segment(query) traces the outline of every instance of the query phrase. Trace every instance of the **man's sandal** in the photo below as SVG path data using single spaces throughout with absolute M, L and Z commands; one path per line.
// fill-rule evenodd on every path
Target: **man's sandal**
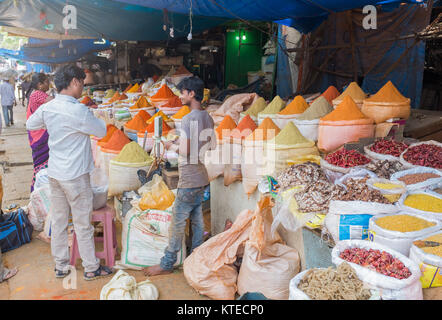
M 102 266 L 100 265 L 98 269 L 96 271 L 92 272 L 84 272 L 84 280 L 88 281 L 95 280 L 95 279 L 107 277 L 113 274 L 114 271 L 108 267 L 106 266 Z M 106 272 L 104 273 L 106 274 L 102 274 L 102 271 Z
M 57 278 L 63 278 L 70 274 L 70 270 L 65 271 L 61 271 L 56 269 L 54 269 L 56 277 Z

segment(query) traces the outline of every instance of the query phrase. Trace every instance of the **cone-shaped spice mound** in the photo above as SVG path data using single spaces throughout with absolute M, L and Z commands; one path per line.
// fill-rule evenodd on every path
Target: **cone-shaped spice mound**
M 409 99 L 403 96 L 397 89 L 391 81 L 388 81 L 378 92 L 369 98 L 368 98 L 364 101 L 371 102 L 387 102 L 404 103 L 408 103 Z
M 284 115 L 299 114 L 303 113 L 309 106 L 308 104 L 302 96 L 299 95 L 294 98 L 292 102 L 286 106 L 283 110 L 279 112 L 280 115 Z
M 265 141 L 273 138 L 278 134 L 279 134 L 281 130 L 280 129 L 270 118 L 265 118 L 259 126 L 255 129 L 253 133 L 248 136 L 247 136 L 246 140 L 251 141 Z
M 334 121 L 351 120 L 366 119 L 367 117 L 361 112 L 356 104 L 353 99 L 349 96 L 345 96 L 343 101 L 336 107 L 336 109 L 321 119 L 321 120 L 326 121 Z

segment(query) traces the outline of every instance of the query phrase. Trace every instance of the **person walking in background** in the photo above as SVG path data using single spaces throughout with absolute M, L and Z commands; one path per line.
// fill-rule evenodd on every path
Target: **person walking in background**
M 49 151 L 48 141 L 49 137 L 47 130 L 42 129 L 40 130 L 28 131 L 28 137 L 32 153 L 34 169 L 33 178 L 31 185 L 31 192 L 33 192 L 36 178 L 36 175 L 39 171 L 48 167 Z M 49 79 L 47 75 L 43 73 L 35 73 L 32 78 L 30 89 L 32 91 L 29 97 L 29 101 L 26 115 L 27 119 L 38 110 L 40 106 L 54 99 L 46 93 L 49 89 Z
M 102 139 L 106 134 L 106 125 L 104 121 L 96 118 L 90 109 L 77 101 L 82 95 L 86 75 L 83 70 L 74 65 L 66 65 L 57 70 L 54 80 L 58 93 L 55 98 L 38 108 L 29 118 L 26 123 L 26 129 L 31 130 L 47 129 L 48 135 L 49 154 L 48 169 L 51 207 L 50 211 L 51 221 L 51 251 L 55 261 L 55 277 L 64 279 L 70 272 L 70 257 L 68 241 L 68 227 L 69 213 L 72 214 L 74 229 L 76 234 L 79 251 L 84 269 L 84 280 L 91 280 L 112 275 L 114 271 L 106 266 L 100 265 L 100 260 L 95 256 L 94 228 L 91 223 L 93 207 L 93 194 L 90 181 L 90 174 L 94 168 L 90 136 L 93 135 Z
M 4 120 L 6 126 L 9 127 L 9 126 L 14 124 L 13 117 L 13 107 L 15 103 L 15 95 L 13 86 L 9 83 L 10 80 L 6 78 L 5 77 L 0 85 L 0 94 Z

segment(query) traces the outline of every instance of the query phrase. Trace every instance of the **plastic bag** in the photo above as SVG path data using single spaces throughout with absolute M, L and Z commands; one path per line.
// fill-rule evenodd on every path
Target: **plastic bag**
M 145 210 L 150 209 L 165 210 L 173 204 L 175 200 L 175 196 L 171 190 L 167 186 L 161 176 L 155 174 L 151 180 L 138 190 L 139 194 L 142 194 L 142 198 L 139 203 L 140 209 Z
M 405 279 L 399 279 L 383 275 L 366 267 L 361 266 L 351 262 L 346 261 L 355 271 L 360 280 L 364 282 L 370 286 L 370 289 L 378 289 L 383 300 L 423 300 L 423 295 L 422 288 L 419 279 L 421 276 L 421 271 L 416 263 L 400 253 L 386 246 L 379 244 L 363 240 L 344 240 L 336 244 L 332 251 L 332 262 L 338 267 L 344 260 L 339 257 L 340 253 L 349 248 L 360 248 L 368 250 L 372 249 L 377 250 L 384 251 L 399 259 L 411 272 L 411 276 Z
M 195 249 L 189 257 L 184 262 L 183 268 L 185 277 L 188 283 L 200 294 L 205 295 L 212 299 L 221 300 L 234 300 L 237 289 L 237 279 L 238 273 L 236 268 L 233 264 L 243 251 L 245 243 L 248 239 L 254 212 L 250 210 L 243 210 L 237 217 L 231 228 L 211 238 Z
M 422 273 L 422 277 L 420 279 L 423 288 L 442 287 L 442 257 L 424 252 L 423 250 L 419 248 L 413 244 L 411 245 L 409 258 L 418 264 Z M 434 233 L 426 235 L 422 237 L 417 238 L 416 240 L 424 240 L 429 237 L 437 235 L 442 233 L 442 230 Z
M 434 226 L 426 228 L 421 230 L 410 232 L 402 232 L 385 229 L 376 224 L 376 221 L 381 217 L 377 216 L 370 219 L 369 224 L 370 241 L 382 244 L 387 246 L 399 252 L 408 257 L 409 255 L 412 244 L 418 238 L 428 236 L 433 233 L 441 229 L 442 223 L 437 220 L 425 218 L 421 216 L 416 214 L 408 213 L 407 212 L 394 214 L 384 215 L 382 217 L 392 216 L 402 214 L 418 217 L 419 218 L 435 224 Z
M 283 241 L 277 232 L 273 233 L 271 231 L 272 220 L 271 199 L 269 196 L 259 200 L 258 209 L 255 213 L 255 216 L 250 233 L 249 239 L 246 243 L 244 254 L 238 278 L 238 292 L 240 295 L 250 292 L 259 292 L 269 299 L 288 299 L 289 295 L 289 282 L 300 270 L 300 259 L 297 250 L 285 245 Z
M 120 269 L 114 276 L 102 289 L 100 293 L 100 300 L 157 300 L 159 296 L 158 290 L 154 284 L 149 280 L 146 280 L 137 284 L 135 278 L 124 271 Z
M 30 198 L 30 202 L 28 206 L 29 210 L 29 219 L 31 223 L 36 231 L 43 231 L 46 219 L 49 213 L 50 207 L 51 202 L 49 197 L 50 193 L 49 185 L 36 189 L 32 192 Z
M 37 173 L 35 178 L 36 178 L 34 186 L 34 190 L 37 189 L 39 189 L 49 185 L 49 177 L 47 173 L 47 169 L 45 168 L 46 169 L 42 169 Z

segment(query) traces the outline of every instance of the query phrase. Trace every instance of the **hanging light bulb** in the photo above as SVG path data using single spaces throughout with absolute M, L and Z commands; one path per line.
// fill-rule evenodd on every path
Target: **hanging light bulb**
M 62 49 L 63 48 L 63 44 L 61 39 L 59 43 L 59 48 Z
M 77 49 L 75 48 L 72 50 L 74 51 L 74 55 L 78 54 L 77 53 Z
M 187 37 L 187 38 L 189 41 L 192 40 L 192 34 L 190 31 Z
M 174 31 L 173 27 L 171 28 L 170 29 L 170 37 L 173 38 L 174 38 Z

